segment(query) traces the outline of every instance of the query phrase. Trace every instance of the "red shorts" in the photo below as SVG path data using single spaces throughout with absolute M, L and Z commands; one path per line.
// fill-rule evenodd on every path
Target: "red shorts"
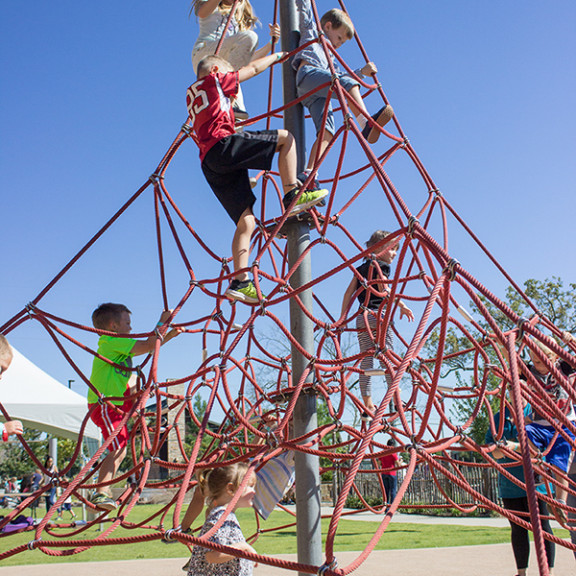
M 104 441 L 115 432 L 119 424 L 126 414 L 132 407 L 132 401 L 127 400 L 121 405 L 116 405 L 106 402 L 99 404 L 88 404 L 89 409 L 95 406 L 94 410 L 90 413 L 90 418 L 100 429 L 102 433 Z M 109 452 L 120 450 L 126 447 L 129 439 L 129 432 L 126 424 L 120 430 L 115 438 L 108 447 Z

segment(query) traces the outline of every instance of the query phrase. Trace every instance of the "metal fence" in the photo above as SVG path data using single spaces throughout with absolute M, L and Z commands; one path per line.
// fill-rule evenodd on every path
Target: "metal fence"
M 439 506 L 448 504 L 452 501 L 460 505 L 473 504 L 474 500 L 472 495 L 442 474 L 438 472 L 434 476 L 427 464 L 419 464 L 411 479 L 402 501 L 402 505 L 420 505 Z M 491 468 L 473 467 L 466 463 L 446 465 L 452 472 L 462 476 L 464 481 L 474 490 L 493 502 L 498 502 L 498 486 L 497 472 Z M 383 497 L 383 491 L 377 474 L 371 471 L 369 465 L 361 468 L 356 477 L 355 485 L 364 499 L 375 500 Z M 336 471 L 334 475 L 334 493 L 339 494 L 345 480 L 346 469 Z M 404 472 L 401 468 L 398 472 L 398 487 L 404 481 Z M 350 496 L 356 495 L 351 491 Z

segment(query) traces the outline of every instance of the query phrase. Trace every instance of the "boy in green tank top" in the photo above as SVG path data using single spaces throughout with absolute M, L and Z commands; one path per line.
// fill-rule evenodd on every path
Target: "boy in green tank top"
M 130 310 L 124 304 L 106 303 L 99 306 L 92 314 L 92 322 L 96 329 L 114 333 L 118 335 L 102 334 L 99 339 L 97 352 L 102 358 L 95 355 L 90 380 L 91 386 L 87 396 L 90 418 L 100 429 L 105 441 L 114 433 L 125 416 L 132 408 L 133 403 L 131 396 L 136 390 L 136 375 L 132 368 L 132 357 L 153 352 L 159 335 L 158 328 L 165 324 L 172 314 L 171 310 L 163 311 L 155 331 L 145 341 L 119 335 L 127 335 L 131 332 Z M 126 423 L 119 431 L 108 447 L 109 452 L 102 462 L 99 472 L 97 490 L 91 495 L 90 500 L 97 508 L 105 510 L 117 509 L 117 503 L 111 496 L 109 483 L 113 480 L 126 454 L 129 432 Z M 160 344 L 164 344 L 179 334 L 180 329 L 172 329 L 166 333 Z

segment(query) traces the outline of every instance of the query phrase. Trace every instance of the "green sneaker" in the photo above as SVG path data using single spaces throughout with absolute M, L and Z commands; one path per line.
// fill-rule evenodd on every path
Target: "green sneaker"
M 95 492 L 90 496 L 89 500 L 95 507 L 101 510 L 109 511 L 117 509 L 117 502 L 103 493 Z
M 237 300 L 249 303 L 259 303 L 260 301 L 257 294 L 256 288 L 251 280 L 239 281 L 235 279 L 231 283 L 229 287 L 225 292 L 225 296 L 232 300 Z M 266 296 L 262 295 L 263 299 Z
M 307 210 L 316 205 L 320 204 L 329 193 L 329 191 L 325 189 L 315 189 L 313 190 L 307 190 L 302 193 L 295 206 L 290 210 L 290 216 L 292 216 Z M 289 207 L 298 192 L 298 188 L 295 188 L 286 194 L 283 199 L 283 203 L 285 210 Z

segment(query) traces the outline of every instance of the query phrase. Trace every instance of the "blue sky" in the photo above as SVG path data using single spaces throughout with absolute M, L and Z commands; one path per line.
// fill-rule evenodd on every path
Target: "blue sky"
M 556 275 L 576 283 L 576 269 L 572 253 L 576 171 L 576 127 L 574 107 L 576 88 L 576 4 L 570 0 L 536 1 L 417 0 L 369 2 L 347 2 L 362 43 L 379 68 L 379 78 L 405 132 L 439 189 L 516 282 Z M 198 27 L 188 16 L 189 4 L 126 0 L 86 3 L 60 0 L 30 4 L 5 0 L 0 3 L 0 168 L 2 176 L 0 241 L 3 248 L 0 288 L 0 324 L 22 309 L 140 186 L 149 178 L 186 119 L 185 90 L 194 79 L 189 55 Z M 123 301 L 132 309 L 135 332 L 152 328 L 162 307 L 155 252 L 152 196 L 147 192 L 42 302 L 42 308 L 88 326 L 92 310 L 102 301 Z M 203 181 L 194 143 L 184 143 L 168 172 L 166 186 L 194 228 L 218 255 L 228 256 L 233 227 Z M 60 381 L 75 380 L 74 389 L 84 394 L 85 390 L 44 332 L 30 322 L 9 335 L 14 346 Z M 452 220 L 449 229 L 449 252 L 494 293 L 502 297 L 507 283 Z M 390 211 L 381 197 L 367 196 L 346 216 L 345 225 L 363 243 L 375 228 L 395 227 Z M 168 376 L 190 373 L 201 360 L 197 338 L 174 340 L 161 372 Z M 390 174 L 410 209 L 416 213 L 426 200 L 426 190 L 402 160 L 389 166 Z M 321 297 L 333 314 L 339 310 L 341 295 L 351 277 L 346 271 L 322 288 Z M 244 86 L 248 109 L 253 115 L 264 109 L 265 77 Z M 208 278 L 218 275 L 218 267 L 192 242 L 189 254 L 197 273 Z M 175 258 L 169 293 L 172 306 L 181 295 L 186 275 Z M 264 42 L 274 3 L 255 0 L 255 8 L 264 25 L 260 30 Z M 353 68 L 362 63 L 358 48 L 351 42 L 340 51 Z M 184 313 L 192 321 L 207 302 L 199 296 Z M 78 331 L 74 335 L 94 347 L 96 338 Z M 87 355 L 77 354 L 84 370 L 91 364 Z M 374 94 L 367 99 L 369 110 L 379 104 Z M 338 192 L 341 205 L 348 191 L 344 183 Z M 276 76 L 275 94 L 281 97 L 280 75 Z M 320 12 L 332 7 L 332 3 L 318 1 Z M 346 254 L 354 255 L 350 243 L 341 245 Z M 245 307 L 238 310 L 238 320 L 248 316 Z M 381 154 L 386 148 L 381 141 L 374 149 Z M 312 125 L 308 120 L 306 133 L 311 141 Z M 360 153 L 351 146 L 352 161 Z

